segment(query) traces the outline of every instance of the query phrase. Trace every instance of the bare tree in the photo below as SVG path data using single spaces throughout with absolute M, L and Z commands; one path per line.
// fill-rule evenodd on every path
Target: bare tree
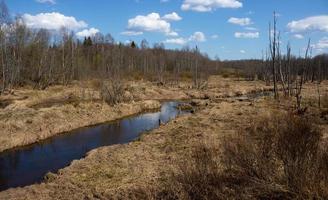
M 271 63 L 273 79 L 274 89 L 274 96 L 276 100 L 278 97 L 277 78 L 276 62 L 277 52 L 276 47 L 277 49 L 277 31 L 276 27 L 277 21 L 277 16 L 275 12 L 273 14 L 273 30 L 271 30 L 271 22 L 269 25 L 269 37 L 270 45 Z
M 11 20 L 8 8 L 4 0 L 2 0 L 0 3 L 0 39 L 1 51 L 1 55 L 2 75 L 2 93 L 5 91 L 6 87 L 7 77 L 7 73 L 8 67 L 6 62 L 7 60 L 7 45 L 6 36 L 8 28 L 7 28 L 10 24 Z
M 302 67 L 300 76 L 300 80 L 298 81 L 296 81 L 296 95 L 295 95 L 297 102 L 297 108 L 298 112 L 303 112 L 303 110 L 301 106 L 302 94 L 301 96 L 302 92 L 303 86 L 305 79 L 306 74 L 305 74 L 308 61 L 311 56 L 310 57 L 311 45 L 311 41 L 309 38 L 305 54 L 305 58 L 302 64 Z

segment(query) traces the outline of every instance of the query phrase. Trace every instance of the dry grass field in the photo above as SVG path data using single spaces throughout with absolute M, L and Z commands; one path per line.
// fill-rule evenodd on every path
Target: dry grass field
M 128 144 L 110 146 L 93 150 L 83 159 L 74 161 L 67 167 L 54 174 L 47 174 L 44 183 L 0 192 L 0 199 L 199 199 L 200 195 L 204 198 L 228 199 L 237 197 L 250 199 L 307 198 L 327 198 L 327 176 L 325 167 L 328 160 L 326 152 L 322 150 L 327 148 L 325 139 L 328 133 L 327 98 L 323 95 L 320 110 L 315 101 L 315 85 L 306 85 L 304 91 L 304 106 L 309 107 L 303 117 L 293 117 L 293 99 L 282 99 L 274 101 L 271 96 L 247 95 L 271 89 L 260 81 L 239 81 L 214 75 L 209 80 L 207 87 L 201 90 L 190 89 L 187 82 L 178 88 L 165 87 L 143 82 L 137 82 L 129 84 L 130 101 L 113 107 L 103 104 L 94 94 L 93 99 L 81 101 L 80 90 L 77 84 L 65 90 L 59 86 L 38 93 L 38 98 L 30 97 L 32 90 L 25 89 L 17 91 L 16 98 L 28 95 L 29 98 L 15 100 L 10 96 L 12 103 L 1 111 L 1 117 L 9 123 L 2 123 L 3 130 L 11 130 L 11 132 L 3 131 L 0 138 L 2 150 L 28 143 L 26 137 L 32 142 L 58 133 L 46 133 L 47 127 L 60 125 L 64 126 L 56 132 L 68 131 L 79 126 L 76 124 L 88 125 L 107 121 L 140 112 L 146 109 L 159 107 L 158 100 L 173 99 L 188 99 L 191 104 L 196 106 L 196 112 L 176 119 L 158 129 L 145 134 L 137 140 Z M 54 103 L 55 99 L 59 99 L 72 94 L 80 101 Z M 327 94 L 328 83 L 324 82 L 321 86 L 321 94 Z M 9 136 L 16 143 L 9 145 L 4 145 Z M 289 152 L 288 157 L 282 157 L 279 149 Z M 290 159 L 294 155 L 302 157 L 302 161 Z M 293 143 L 305 151 L 293 150 Z M 311 148 L 304 147 L 306 141 L 311 141 Z M 37 131 L 41 124 L 44 131 Z M 35 105 L 47 105 L 42 107 Z M 97 111 L 97 117 L 93 115 Z M 23 120 L 31 120 L 31 123 Z M 13 128 L 14 124 L 19 127 Z M 6 137 L 1 136 L 8 133 Z M 51 116 L 46 117 L 50 112 Z M 20 135 L 24 135 L 22 140 Z

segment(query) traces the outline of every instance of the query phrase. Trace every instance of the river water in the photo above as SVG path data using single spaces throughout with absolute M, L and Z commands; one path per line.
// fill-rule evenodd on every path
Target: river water
M 127 143 L 132 141 L 139 137 L 142 133 L 159 127 L 159 123 L 166 123 L 170 120 L 176 118 L 178 115 L 186 113 L 177 109 L 178 102 L 163 102 L 160 112 L 146 113 L 115 121 L 100 125 L 78 129 L 65 134 L 58 135 L 35 144 L 24 147 L 17 148 L 6 151 L 0 154 L 0 190 L 4 190 L 15 187 L 20 187 L 42 182 L 45 175 L 49 172 L 57 172 L 58 170 L 67 166 L 74 160 L 83 158 L 87 152 L 93 149 L 104 146 Z

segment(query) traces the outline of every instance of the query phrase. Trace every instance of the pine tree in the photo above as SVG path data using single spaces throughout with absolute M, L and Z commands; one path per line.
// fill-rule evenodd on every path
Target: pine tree
M 136 48 L 136 45 L 134 41 L 132 41 L 131 44 L 131 48 Z

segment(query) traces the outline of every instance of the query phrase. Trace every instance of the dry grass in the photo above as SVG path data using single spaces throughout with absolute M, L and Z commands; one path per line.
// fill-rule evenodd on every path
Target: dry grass
M 232 136 L 224 140 L 222 153 L 215 148 L 201 145 L 193 150 L 193 155 L 178 163 L 176 167 L 168 177 L 164 177 L 158 187 L 154 187 L 150 189 L 138 189 L 129 193 L 130 197 L 148 199 L 184 199 L 188 200 L 199 199 L 328 199 L 328 145 L 321 141 L 321 133 L 312 122 L 308 119 L 290 114 L 273 114 L 272 116 L 253 123 L 248 129 L 242 131 L 236 136 Z
M 268 118 L 255 123 L 247 130 L 243 134 L 224 143 L 224 154 L 225 174 L 231 174 L 235 180 L 246 180 L 250 185 L 243 187 L 241 193 L 250 195 L 256 198 L 267 199 L 277 199 L 282 197 L 286 199 L 324 199 L 328 197 L 328 176 L 327 165 L 328 159 L 326 152 L 328 146 L 323 144 L 321 140 L 321 134 L 310 119 L 289 114 L 276 114 Z

